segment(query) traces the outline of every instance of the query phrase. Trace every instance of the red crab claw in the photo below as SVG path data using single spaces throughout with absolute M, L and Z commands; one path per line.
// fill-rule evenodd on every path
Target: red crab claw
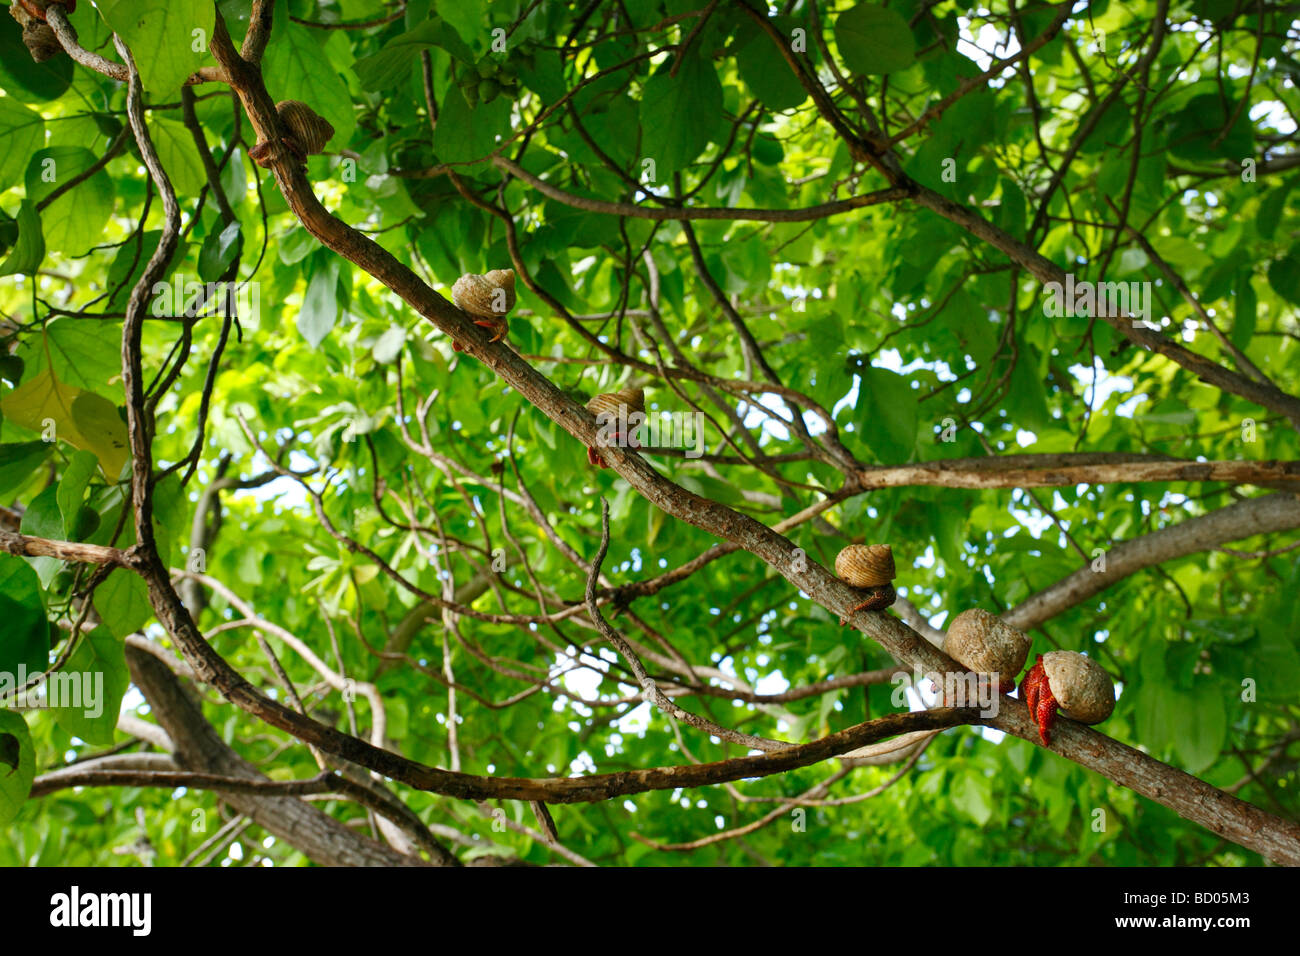
M 1044 745 L 1050 745 L 1050 734 L 1057 717 L 1057 702 L 1051 690 L 1040 654 L 1020 685 L 1019 693 L 1029 709 L 1031 717 L 1038 725 L 1041 739 Z

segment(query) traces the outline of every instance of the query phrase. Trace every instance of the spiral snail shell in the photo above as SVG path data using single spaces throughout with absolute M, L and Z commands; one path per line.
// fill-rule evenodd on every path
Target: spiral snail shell
M 516 300 L 514 269 L 499 269 L 490 271 L 482 275 L 470 274 L 461 276 L 452 286 L 452 298 L 457 307 L 470 314 L 481 318 L 500 319 L 514 307 Z
M 835 569 L 838 576 L 851 586 L 860 588 L 884 586 L 896 577 L 896 572 L 891 545 L 877 545 L 851 545 L 840 551 L 835 560 Z
M 306 156 L 320 153 L 335 131 L 331 124 L 312 110 L 307 104 L 293 100 L 285 100 L 276 104 L 277 114 L 288 135 L 283 137 L 283 143 L 299 162 L 306 163 Z M 263 140 L 249 149 L 249 156 L 259 165 L 265 168 L 270 165 L 271 143 Z
M 604 413 L 623 417 L 632 412 L 645 412 L 644 396 L 644 389 L 639 387 L 629 387 L 609 393 L 598 394 L 586 403 L 586 408 L 594 415 L 598 416 Z
M 333 137 L 335 130 L 329 122 L 320 116 L 305 103 L 294 100 L 286 100 L 276 103 L 276 109 L 281 121 L 299 146 L 304 155 L 320 154 L 328 141 Z
M 633 413 L 645 413 L 644 389 L 639 387 L 628 387 L 613 392 L 598 394 L 586 403 L 586 407 L 598 420 L 598 443 L 609 443 L 624 444 L 632 448 L 640 447 L 636 434 L 637 425 L 628 422 Z M 607 467 L 602 457 L 594 448 L 587 448 L 588 462 L 598 468 Z

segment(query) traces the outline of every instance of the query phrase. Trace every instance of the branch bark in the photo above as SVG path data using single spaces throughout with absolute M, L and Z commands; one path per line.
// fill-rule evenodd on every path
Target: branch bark
M 1192 518 L 1106 549 L 1105 570 L 1093 571 L 1090 566 L 1082 568 L 1048 588 L 1034 595 L 1001 616 L 1004 621 L 1022 630 L 1027 630 L 1099 593 L 1137 570 L 1258 534 L 1300 527 L 1300 498 L 1285 494 L 1276 494 L 1235 503 L 1203 516 Z

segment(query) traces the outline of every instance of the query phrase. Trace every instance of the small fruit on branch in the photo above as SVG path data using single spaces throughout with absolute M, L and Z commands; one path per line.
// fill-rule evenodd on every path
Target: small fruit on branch
M 640 447 L 635 431 L 640 422 L 628 421 L 634 413 L 645 416 L 644 389 L 637 387 L 629 387 L 609 393 L 598 394 L 586 403 L 587 410 L 597 417 L 598 426 L 607 430 L 611 424 L 614 430 L 609 434 L 608 443 L 635 448 Z M 588 448 L 588 463 L 600 468 L 608 467 L 594 448 Z
M 307 156 L 321 153 L 335 131 L 331 124 L 305 103 L 294 100 L 286 100 L 276 103 L 277 113 L 288 134 L 282 137 L 283 144 L 300 163 L 305 163 Z M 259 165 L 265 168 L 270 166 L 270 141 L 256 143 L 249 151 L 249 156 Z
M 1031 716 L 1039 726 L 1041 739 L 1044 745 L 1050 744 L 1050 731 L 1056 720 L 1058 706 L 1065 717 L 1087 724 L 1101 723 L 1112 714 L 1115 703 L 1114 688 L 1108 673 L 1092 659 L 1080 653 L 1069 651 L 1055 651 L 1040 655 L 1020 685 L 1020 696 L 1029 708 Z
M 452 300 L 457 307 L 474 317 L 475 324 L 492 330 L 491 342 L 501 341 L 508 333 L 508 323 L 505 316 L 514 307 L 516 300 L 514 269 L 499 269 L 490 271 L 482 275 L 470 274 L 461 276 L 452 286 Z M 454 351 L 464 351 L 459 343 L 453 341 Z
M 885 587 L 848 611 L 848 617 L 861 610 L 880 610 L 893 604 L 897 597 L 890 583 L 896 576 L 895 564 L 890 545 L 877 544 L 873 545 L 851 545 L 841 550 L 836 558 L 835 565 L 836 574 L 850 586 L 863 589 L 878 589 Z M 847 622 L 847 616 L 839 621 L 842 626 Z
M 1028 636 L 983 609 L 972 608 L 957 615 L 950 624 L 944 642 L 943 651 L 966 668 L 978 674 L 994 675 L 998 680 L 1000 693 L 1009 693 L 1016 688 L 1016 677 L 1024 668 L 1032 642 Z

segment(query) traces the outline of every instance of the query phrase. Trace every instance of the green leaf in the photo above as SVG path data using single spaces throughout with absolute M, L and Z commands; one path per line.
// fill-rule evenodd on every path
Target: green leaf
M 240 221 L 235 220 L 220 231 L 210 233 L 205 239 L 200 252 L 198 268 L 200 279 L 205 282 L 215 282 L 225 275 L 231 264 L 239 257 L 243 244 Z
M 0 500 L 6 500 L 10 494 L 27 483 L 44 462 L 54 447 L 54 443 L 39 441 L 0 444 Z
M 118 641 L 141 629 L 153 616 L 153 610 L 149 600 L 148 588 L 138 575 L 126 568 L 118 568 L 112 572 L 94 592 L 93 604 L 103 623 Z
M 1293 182 L 1288 182 L 1268 192 L 1260 202 L 1259 209 L 1256 216 L 1256 227 L 1261 237 L 1268 239 L 1272 239 L 1275 233 Z
M 0 84 L 8 94 L 26 102 L 43 102 L 57 99 L 70 87 L 75 64 L 69 56 L 57 55 L 41 63 L 35 63 L 22 40 L 22 28 L 12 16 L 0 16 Z
M 1237 111 L 1236 103 L 1224 101 L 1218 92 L 1195 96 L 1177 113 L 1168 119 L 1166 126 L 1167 150 L 1174 157 L 1193 161 L 1232 160 L 1255 155 L 1254 134 L 1248 110 Z
M 412 29 L 389 40 L 377 53 L 358 59 L 353 68 L 361 82 L 362 88 L 368 91 L 378 91 L 397 86 L 409 75 L 417 53 L 431 47 L 441 48 L 466 63 L 474 63 L 474 55 L 451 26 L 438 17 L 432 17 Z
M 723 115 L 723 92 L 712 63 L 696 50 L 692 50 L 681 62 L 676 77 L 670 76 L 671 62 L 665 64 L 646 82 L 640 105 L 643 156 L 656 161 L 656 182 L 670 181 L 673 173 L 683 170 L 700 154 L 719 131 Z
M 1258 696 L 1262 699 L 1273 701 L 1288 701 L 1294 699 L 1294 689 L 1300 682 L 1300 656 L 1293 638 L 1280 628 L 1273 628 L 1262 634 L 1258 645 L 1251 655 L 1253 668 L 1241 676 L 1255 678 L 1258 685 Z
M 7 674 L 14 674 L 21 664 L 33 673 L 43 670 L 49 664 L 50 631 L 41 595 L 42 584 L 37 573 L 25 559 L 0 552 L 0 618 L 5 624 L 0 630 L 0 680 Z
M 991 780 L 979 772 L 971 770 L 960 775 L 953 783 L 950 796 L 953 807 L 969 816 L 977 826 L 984 826 L 991 818 L 994 810 Z
M 510 104 L 506 98 L 499 97 L 489 104 L 470 107 L 458 86 L 452 85 L 447 89 L 441 106 L 438 123 L 433 135 L 433 147 L 439 159 L 445 162 L 466 163 L 487 158 L 497 147 L 497 138 L 509 134 Z
M 348 144 L 355 127 L 355 109 L 345 81 L 326 55 L 316 34 L 330 31 L 314 31 L 277 17 L 274 39 L 268 46 L 263 62 L 263 71 L 270 91 L 276 101 L 290 99 L 304 102 L 333 126 L 335 133 L 329 142 L 333 144 Z
M 60 253 L 69 258 L 81 256 L 102 241 L 104 229 L 112 212 L 115 199 L 115 187 L 107 172 L 101 169 L 61 194 L 41 211 L 41 226 L 47 251 Z M 61 146 L 39 150 L 32 157 L 26 172 L 26 186 L 28 197 L 39 203 L 56 189 L 85 173 L 99 159 L 94 153 L 82 147 Z
M 1170 718 L 1174 731 L 1174 744 L 1187 772 L 1195 774 L 1213 765 L 1224 745 L 1227 731 L 1227 717 L 1223 698 L 1216 687 L 1206 687 L 1195 693 L 1171 690 Z
M 871 367 L 863 370 L 853 421 L 860 441 L 868 445 L 882 462 L 901 463 L 911 460 L 916 448 L 919 410 L 917 403 L 918 394 L 911 389 L 905 377 L 890 370 Z
M 43 489 L 28 505 L 23 514 L 20 526 L 21 534 L 54 540 L 61 540 L 63 535 L 63 522 L 57 499 L 57 487 L 52 485 Z M 37 556 L 24 558 L 35 571 L 42 587 L 48 588 L 63 565 L 60 559 L 48 556 Z
M 835 23 L 834 34 L 841 58 L 852 71 L 859 74 L 886 74 L 905 69 L 913 63 L 915 58 L 915 40 L 906 20 L 896 10 L 869 3 L 862 3 L 841 14 Z
M 98 745 L 112 744 L 123 695 L 130 683 L 123 642 L 101 626 L 83 635 L 61 670 L 48 679 L 46 693 L 50 695 L 51 713 L 58 724 L 70 735 Z
M 0 825 L 6 825 L 16 816 L 29 795 L 35 775 L 35 755 L 31 734 L 21 714 L 0 709 Z M 0 692 L 14 689 L 3 685 L 4 678 L 0 678 Z
M 376 362 L 383 364 L 388 364 L 394 361 L 400 353 L 406 341 L 406 330 L 400 326 L 394 326 L 386 331 L 376 342 L 372 349 L 372 354 Z
M 100 0 L 95 5 L 110 28 L 122 37 L 135 59 L 143 87 L 150 94 L 149 101 L 175 100 L 183 81 L 205 63 L 205 55 L 194 48 L 204 50 L 214 22 L 214 5 L 204 0 Z M 276 39 L 279 40 L 280 31 L 277 24 Z
M 16 274 L 34 274 L 44 259 L 45 245 L 40 218 L 33 201 L 29 199 L 23 199 L 17 219 L 19 230 L 18 239 L 9 255 L 0 266 L 0 276 Z M 0 97 L 0 110 L 3 110 L 4 99 Z
M 1300 254 L 1291 251 L 1285 256 L 1270 263 L 1267 274 L 1269 283 L 1275 292 L 1284 299 L 1294 305 L 1300 306 Z
M 121 394 L 121 386 L 114 383 L 121 373 L 120 346 L 121 330 L 118 324 L 61 315 L 47 323 L 41 336 L 32 336 L 25 341 L 18 354 L 23 357 L 29 377 L 49 368 L 59 381 L 78 388 L 95 391 L 109 398 Z
M 95 470 L 98 460 L 93 453 L 86 451 L 78 451 L 72 458 L 57 487 L 57 501 L 63 521 L 63 538 L 67 540 L 77 540 L 74 534 L 86 487 Z
M 804 102 L 808 95 L 772 38 L 746 19 L 736 46 L 736 64 L 738 73 L 760 102 L 771 111 L 778 112 L 794 108 Z
M 0 190 L 6 190 L 18 183 L 34 153 L 44 143 L 45 129 L 43 117 L 11 97 L 0 97 L 0 143 L 4 144 L 0 152 Z
M 45 432 L 48 423 L 53 423 L 56 437 L 78 448 L 94 452 L 107 478 L 116 481 L 128 457 L 126 427 L 113 403 L 92 392 L 86 392 L 58 381 L 48 368 L 21 385 L 0 402 L 0 410 L 19 425 L 37 432 Z
M 206 175 L 191 132 L 183 123 L 160 116 L 155 112 L 150 114 L 149 132 L 160 159 L 176 192 L 182 196 L 196 196 L 207 183 Z
M 1251 281 L 1252 273 L 1248 270 L 1242 270 L 1238 275 L 1235 285 L 1234 310 L 1234 319 L 1230 335 L 1230 339 L 1233 345 L 1243 350 L 1248 346 L 1256 328 L 1257 316 L 1257 297 Z
M 337 291 L 339 266 L 337 258 L 330 258 L 313 272 L 303 299 L 297 322 L 298 330 L 313 347 L 318 347 L 333 327 L 338 318 L 338 295 Z

